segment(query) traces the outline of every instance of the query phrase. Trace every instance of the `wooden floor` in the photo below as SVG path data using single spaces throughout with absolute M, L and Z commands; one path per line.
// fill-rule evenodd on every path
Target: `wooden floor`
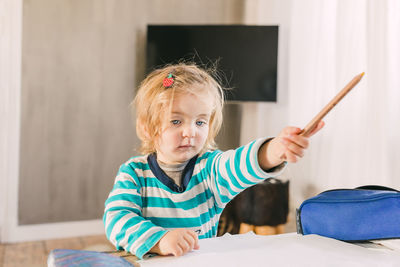
M 104 234 L 100 236 L 90 236 L 73 238 L 48 240 L 43 241 L 29 242 L 10 244 L 0 244 L 0 267 L 40 267 L 47 266 L 47 257 L 51 250 L 58 248 L 59 249 L 81 249 L 95 251 L 109 251 L 115 249 L 107 239 Z

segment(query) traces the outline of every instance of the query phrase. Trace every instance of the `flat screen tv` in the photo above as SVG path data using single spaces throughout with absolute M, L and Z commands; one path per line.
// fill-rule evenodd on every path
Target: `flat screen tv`
M 228 101 L 262 101 L 277 102 L 277 67 L 278 45 L 278 26 L 219 25 L 148 25 L 147 32 L 147 39 L 146 68 L 148 73 L 157 67 L 170 63 L 176 63 L 183 60 L 194 62 L 201 65 L 208 65 L 218 61 L 217 68 L 223 75 L 222 86 L 233 89 L 226 91 L 226 97 Z

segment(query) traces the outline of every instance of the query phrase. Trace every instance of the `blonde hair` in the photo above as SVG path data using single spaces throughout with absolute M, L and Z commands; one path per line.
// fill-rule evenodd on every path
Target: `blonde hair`
M 140 152 L 144 154 L 152 153 L 156 151 L 155 144 L 155 140 L 161 134 L 162 117 L 166 112 L 171 111 L 171 106 L 175 95 L 181 93 L 190 93 L 196 95 L 207 93 L 213 98 L 214 104 L 209 123 L 209 132 L 204 146 L 200 153 L 208 150 L 217 148 L 215 139 L 221 127 L 223 118 L 222 111 L 224 103 L 224 97 L 223 90 L 219 83 L 211 76 L 217 73 L 215 70 L 206 70 L 201 68 L 194 64 L 182 63 L 174 65 L 168 65 L 160 69 L 156 69 L 147 76 L 140 85 L 133 103 L 136 111 L 136 131 L 139 138 L 142 142 Z M 174 84 L 169 88 L 163 87 L 163 81 L 169 74 L 173 74 L 174 78 Z

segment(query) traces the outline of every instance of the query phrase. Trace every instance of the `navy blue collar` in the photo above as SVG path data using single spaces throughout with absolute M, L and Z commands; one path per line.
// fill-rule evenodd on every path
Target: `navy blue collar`
M 173 191 L 176 192 L 180 193 L 185 191 L 187 186 L 188 185 L 193 173 L 194 168 L 198 155 L 197 155 L 191 159 L 189 161 L 182 172 L 181 182 L 180 186 L 176 185 L 172 179 L 168 177 L 165 173 L 160 167 L 157 161 L 157 158 L 155 153 L 153 153 L 148 156 L 147 160 L 150 168 L 156 178 Z

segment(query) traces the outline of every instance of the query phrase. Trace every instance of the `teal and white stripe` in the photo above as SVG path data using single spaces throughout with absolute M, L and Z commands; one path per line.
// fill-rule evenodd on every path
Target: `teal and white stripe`
M 134 157 L 121 166 L 114 183 L 114 187 L 105 204 L 105 211 L 103 219 L 105 225 L 107 238 L 119 249 L 124 249 L 141 258 L 171 229 L 180 228 L 185 228 L 200 232 L 199 238 L 216 237 L 217 228 L 220 215 L 223 209 L 231 199 L 245 189 L 268 178 L 278 175 L 278 172 L 268 173 L 262 170 L 258 163 L 258 150 L 267 139 L 260 139 L 235 150 L 206 152 L 198 157 L 194 168 L 192 177 L 185 191 L 181 193 L 174 192 L 156 178 L 150 169 L 147 160 L 147 156 Z

